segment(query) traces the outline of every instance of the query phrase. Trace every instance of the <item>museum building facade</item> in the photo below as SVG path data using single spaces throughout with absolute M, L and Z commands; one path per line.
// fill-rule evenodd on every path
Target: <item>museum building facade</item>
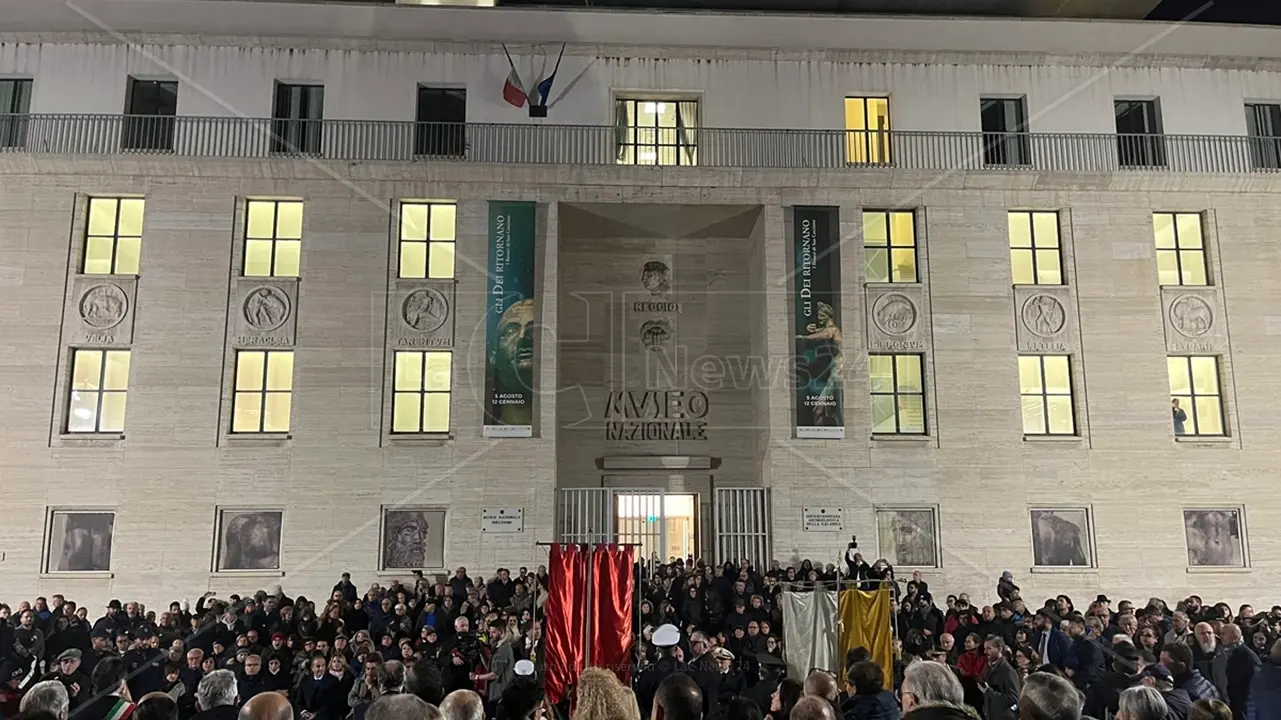
M 0 489 L 0 582 L 15 598 L 60 592 L 88 602 L 126 596 L 154 604 L 205 588 L 224 593 L 275 585 L 319 595 L 345 570 L 360 584 L 465 565 L 474 575 L 543 562 L 546 542 L 629 542 L 646 557 L 838 562 L 853 534 L 863 552 L 946 589 L 984 591 L 1011 568 L 1028 595 L 1110 592 L 1175 599 L 1197 590 L 1244 602 L 1281 579 L 1280 540 L 1263 531 L 1281 511 L 1269 484 L 1278 463 L 1281 307 L 1281 29 L 1064 21 L 646 14 L 275 3 L 96 0 L 71 7 L 28 1 L 0 42 Z

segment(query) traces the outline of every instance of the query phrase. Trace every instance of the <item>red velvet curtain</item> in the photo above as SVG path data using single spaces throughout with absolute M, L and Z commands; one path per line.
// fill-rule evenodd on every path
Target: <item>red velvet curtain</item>
M 594 586 L 592 600 L 592 616 L 594 620 L 590 633 L 591 665 L 612 670 L 624 684 L 628 683 L 632 664 L 634 595 L 633 549 L 629 547 L 602 546 L 597 548 L 592 558 Z
M 544 608 L 546 622 L 545 657 L 545 688 L 548 699 L 553 703 L 558 703 L 575 683 L 583 667 L 584 655 L 584 626 L 586 609 L 587 556 L 575 546 L 552 545 L 548 564 L 549 584 L 548 598 Z

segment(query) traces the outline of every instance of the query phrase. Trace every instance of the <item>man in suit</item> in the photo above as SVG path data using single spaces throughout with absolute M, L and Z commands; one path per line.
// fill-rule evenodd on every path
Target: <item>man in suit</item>
M 338 680 L 327 672 L 327 662 L 323 654 L 312 657 L 310 673 L 301 681 L 296 689 L 293 704 L 298 711 L 300 720 L 338 720 L 334 713 L 339 692 Z
M 1072 641 L 1058 629 L 1059 621 L 1052 610 L 1048 608 L 1038 609 L 1035 619 L 1035 625 L 1040 634 L 1037 643 L 1037 651 L 1043 664 L 1049 664 L 1061 670 L 1065 667 L 1064 662 L 1071 649 Z
M 982 680 L 978 685 L 983 694 L 983 707 L 985 720 L 1018 720 L 1019 714 L 1018 707 L 1022 684 L 1017 672 L 1006 658 L 1006 643 L 999 635 L 989 635 L 984 644 L 984 652 L 988 661 Z

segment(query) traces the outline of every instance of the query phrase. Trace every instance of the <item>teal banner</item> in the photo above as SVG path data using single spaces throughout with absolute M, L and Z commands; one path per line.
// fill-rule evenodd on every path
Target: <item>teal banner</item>
M 485 411 L 483 435 L 487 437 L 531 437 L 533 429 L 535 354 L 534 336 L 535 302 L 535 203 L 519 201 L 490 201 L 488 213 L 488 254 L 486 328 L 486 366 Z
M 844 437 L 840 274 L 839 211 L 833 207 L 795 207 L 793 217 L 794 293 L 796 340 L 796 437 L 801 438 L 839 439 Z

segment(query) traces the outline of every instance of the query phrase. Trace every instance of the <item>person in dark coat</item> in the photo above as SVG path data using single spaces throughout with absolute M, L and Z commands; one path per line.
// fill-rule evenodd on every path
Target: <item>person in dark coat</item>
M 893 694 L 884 688 L 884 673 L 880 666 L 868 660 L 863 660 L 850 666 L 847 675 L 848 684 L 854 689 L 854 694 L 844 701 L 840 708 L 842 720 L 899 720 L 900 715 L 898 705 Z
M 991 635 L 984 641 L 984 651 L 989 663 L 978 686 L 983 694 L 983 707 L 985 720 L 1018 720 L 1018 704 L 1022 684 L 1017 671 L 1006 658 L 1006 643 L 999 635 Z
M 91 680 L 80 670 L 82 654 L 79 649 L 66 649 L 57 656 L 53 671 L 45 675 L 41 680 L 55 680 L 63 684 L 67 691 L 69 699 L 69 710 L 74 711 L 83 703 L 92 697 L 91 690 Z
M 338 680 L 327 671 L 327 662 L 322 654 L 312 658 L 310 672 L 298 685 L 294 692 L 293 705 L 301 720 L 340 720 L 333 710 L 346 702 L 344 698 L 338 698 Z
M 1090 685 L 1100 679 L 1105 669 L 1105 659 L 1103 651 L 1095 641 L 1086 636 L 1084 617 L 1079 614 L 1073 614 L 1069 619 L 1069 633 L 1073 643 L 1065 664 L 1065 672 L 1079 690 L 1083 691 Z
M 1187 720 L 1192 707 L 1192 701 L 1186 691 L 1174 686 L 1173 677 L 1167 668 L 1159 664 L 1153 664 L 1145 667 L 1140 674 L 1140 683 L 1146 686 L 1155 688 L 1161 695 L 1167 706 L 1168 711 L 1165 720 Z
M 1234 720 L 1243 720 L 1249 699 L 1250 689 L 1253 678 L 1262 663 L 1253 650 L 1245 644 L 1242 630 L 1238 625 L 1229 623 L 1221 629 L 1223 651 L 1226 656 L 1226 700 L 1232 710 Z
M 1255 675 L 1252 681 L 1245 716 L 1247 720 L 1281 720 L 1281 640 L 1272 645 L 1269 655 L 1269 662 L 1264 664 Z
M 639 707 L 643 717 L 650 717 L 655 696 L 659 686 L 667 677 L 685 671 L 685 665 L 676 659 L 675 650 L 680 641 L 680 631 L 669 623 L 657 627 L 652 636 L 652 642 L 659 649 L 660 655 L 656 662 L 642 669 L 636 680 L 634 689 Z
M 215 670 L 202 679 L 197 689 L 196 700 L 199 711 L 192 720 L 236 720 L 238 714 L 236 702 L 238 693 L 237 681 L 234 674 L 228 670 Z
M 1193 702 L 1202 699 L 1220 699 L 1218 691 L 1210 681 L 1203 677 L 1193 665 L 1193 654 L 1191 648 L 1181 642 L 1167 646 L 1162 650 L 1160 662 L 1169 670 L 1173 678 L 1174 686 L 1185 690 Z
M 1059 619 L 1053 610 L 1047 608 L 1043 608 L 1037 611 L 1035 619 L 1035 626 L 1039 633 L 1035 641 L 1035 646 L 1043 664 L 1050 664 L 1060 669 L 1064 669 L 1064 661 L 1071 650 L 1072 640 L 1059 630 Z
M 771 708 L 771 700 L 774 693 L 779 687 L 785 671 L 785 663 L 775 655 L 764 653 L 757 657 L 759 680 L 748 689 L 744 696 L 764 710 Z
M 351 581 L 351 576 L 349 572 L 343 572 L 339 583 L 335 584 L 332 590 L 334 592 L 341 592 L 344 601 L 349 604 L 356 604 L 359 597 L 359 593 L 357 588 Z

